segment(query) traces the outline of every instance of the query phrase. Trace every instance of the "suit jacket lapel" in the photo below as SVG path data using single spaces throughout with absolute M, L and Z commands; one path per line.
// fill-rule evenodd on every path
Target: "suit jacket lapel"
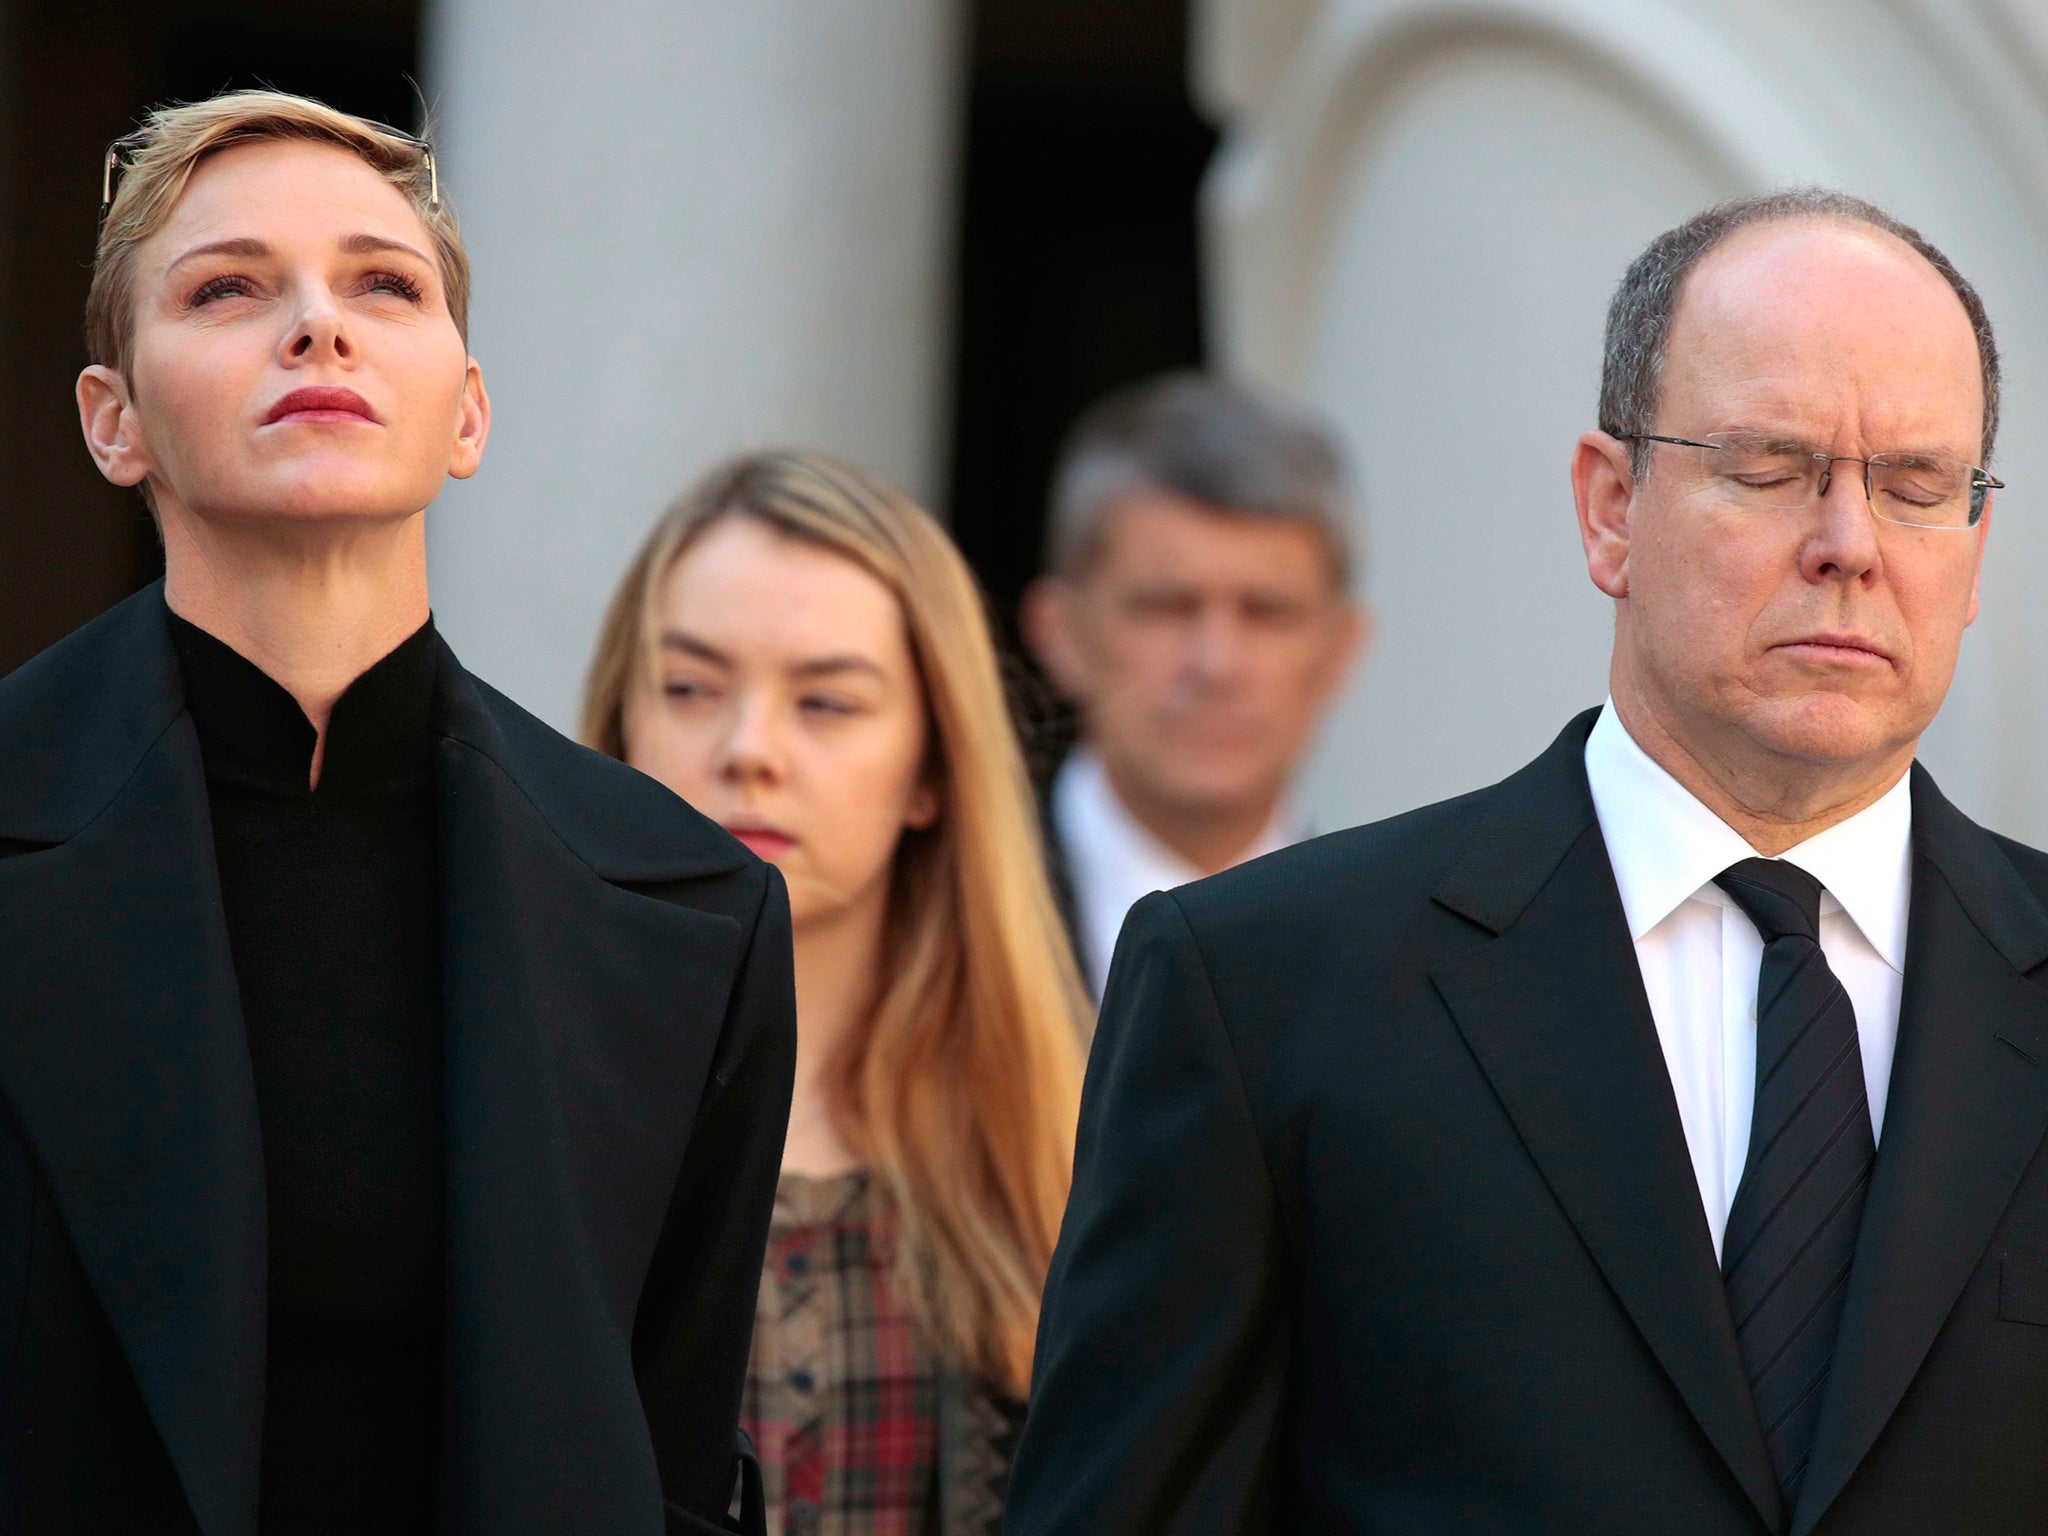
M 1540 1170 L 1616 1295 L 1695 1417 L 1772 1530 L 1783 1529 L 1785 1513 L 1748 1389 L 1678 1111 L 1584 773 L 1583 752 L 1593 713 L 1576 720 L 1545 756 L 1500 787 L 1493 810 L 1435 899 L 1499 935 L 1467 956 L 1436 968 L 1432 978 Z
M 1895 1410 L 1959 1294 L 1977 1266 L 2025 1168 L 2048 1130 L 2048 992 L 2024 975 L 2048 960 L 2048 914 L 1988 833 L 1961 816 L 1917 765 L 1913 771 L 1914 873 L 1901 1018 L 1886 1115 L 1809 1475 L 1794 1519 L 1794 1533 L 1809 1532 L 1841 1491 Z
M 253 1536 L 256 1526 L 264 1364 L 266 1246 L 262 1157 L 253 1086 L 218 890 L 203 772 L 157 590 L 152 587 L 109 615 L 9 698 L 11 769 L 0 775 L 0 835 L 52 846 L 0 860 L 0 932 L 30 941 L 0 943 L 0 1081 L 206 1536 Z
M 676 1085 L 703 1080 L 745 939 L 736 921 L 641 895 L 631 888 L 718 872 L 665 859 L 641 828 L 593 825 L 605 809 L 554 794 L 547 767 L 578 747 L 516 736 L 513 719 L 443 651 L 436 776 L 439 803 L 446 1056 L 449 1410 L 447 1484 L 451 1532 L 495 1536 L 566 1530 L 657 1531 L 664 1527 L 660 1483 L 633 1378 L 631 1333 L 641 1287 L 689 1136 L 694 1111 Z

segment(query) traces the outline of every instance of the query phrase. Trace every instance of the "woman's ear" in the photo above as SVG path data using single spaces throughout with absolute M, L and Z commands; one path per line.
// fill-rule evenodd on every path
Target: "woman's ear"
M 931 772 L 927 771 L 921 774 L 904 811 L 903 822 L 906 829 L 916 831 L 927 830 L 938 821 L 943 802 L 942 793 Z
M 448 474 L 455 479 L 467 479 L 475 474 L 480 464 L 491 421 L 491 407 L 479 364 L 471 357 L 466 364 L 463 394 Z
M 142 484 L 153 467 L 141 436 L 128 385 L 121 372 L 95 363 L 81 371 L 75 389 L 82 432 L 91 455 L 106 480 L 127 488 Z

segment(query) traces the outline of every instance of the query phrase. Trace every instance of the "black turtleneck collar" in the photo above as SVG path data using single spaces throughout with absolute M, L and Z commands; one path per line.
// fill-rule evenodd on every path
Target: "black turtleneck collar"
M 307 787 L 316 731 L 287 691 L 223 642 L 173 615 L 169 619 L 203 762 L 222 904 L 235 971 L 263 1142 L 269 1253 L 261 1529 L 296 1536 L 415 1535 L 435 1529 L 440 1452 L 444 1218 L 437 807 L 433 783 L 434 714 L 439 648 L 431 620 L 355 680 L 335 703 L 317 791 Z
M 208 779 L 269 795 L 319 799 L 374 798 L 417 792 L 431 768 L 432 719 L 438 647 L 432 619 L 357 678 L 343 693 L 331 713 L 318 790 L 308 790 L 308 777 L 317 733 L 295 699 L 257 666 L 217 638 L 174 613 L 168 613 Z

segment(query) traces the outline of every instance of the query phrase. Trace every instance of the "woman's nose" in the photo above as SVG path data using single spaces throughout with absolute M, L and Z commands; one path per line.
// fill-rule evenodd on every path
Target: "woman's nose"
M 725 741 L 724 770 L 729 776 L 740 779 L 773 779 L 780 775 L 782 767 L 781 741 L 771 709 L 760 701 L 740 701 L 733 710 L 730 727 Z
M 346 359 L 353 355 L 353 343 L 341 308 L 331 295 L 322 290 L 308 293 L 301 303 L 286 349 L 288 359 L 298 363 L 320 361 L 330 357 Z

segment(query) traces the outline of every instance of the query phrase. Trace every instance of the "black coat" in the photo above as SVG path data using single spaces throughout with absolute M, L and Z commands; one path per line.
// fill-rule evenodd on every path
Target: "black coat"
M 721 1530 L 734 1482 L 737 1413 L 794 1069 L 794 1016 L 787 903 L 779 878 L 651 779 L 561 739 L 442 653 L 435 710 L 445 1073 L 446 1328 L 443 1529 L 466 1536 L 556 1536 Z M 253 1083 L 219 893 L 202 765 L 159 589 L 149 588 L 0 682 L 0 1533 L 256 1536 L 266 1340 L 264 1175 Z
M 1796 1510 L 1783 1508 L 1752 1404 L 1680 1120 L 1582 767 L 1589 714 L 1529 768 L 1489 790 L 1288 850 L 1140 905 L 1124 932 L 1089 1070 L 1073 1192 L 1043 1311 L 1035 1389 L 1009 1501 L 1011 1536 L 1569 1532 L 2039 1535 L 2048 1517 L 2048 857 L 1980 830 L 1913 769 L 1913 885 L 1901 1024 L 1885 1122 L 1811 1466 Z

